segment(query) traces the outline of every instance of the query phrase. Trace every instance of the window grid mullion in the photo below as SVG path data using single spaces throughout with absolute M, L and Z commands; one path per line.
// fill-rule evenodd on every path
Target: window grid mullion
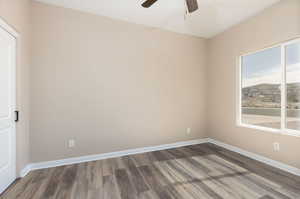
M 286 93 L 286 56 L 285 45 L 281 45 L 281 67 L 282 71 L 281 86 L 281 126 L 282 134 L 286 128 Z

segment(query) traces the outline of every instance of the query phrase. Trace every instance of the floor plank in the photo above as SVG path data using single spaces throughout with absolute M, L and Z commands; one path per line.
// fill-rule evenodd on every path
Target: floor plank
M 197 145 L 133 155 L 103 160 L 33 171 L 29 173 L 26 177 L 16 181 L 7 191 L 0 196 L 1 199 L 196 199 L 200 198 L 211 199 L 300 199 L 300 177 L 291 174 L 269 166 L 262 163 L 212 144 Z

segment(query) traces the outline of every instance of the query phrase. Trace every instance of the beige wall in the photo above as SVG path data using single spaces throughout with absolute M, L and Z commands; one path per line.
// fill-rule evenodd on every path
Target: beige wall
M 203 39 L 155 29 L 114 20 L 67 9 L 50 6 L 39 3 L 33 3 L 33 60 L 31 78 L 31 153 L 33 162 L 58 159 L 91 154 L 96 154 L 134 148 L 164 144 L 206 137 L 205 122 L 206 64 L 206 43 Z M 72 149 L 67 148 L 66 143 L 69 138 L 76 138 L 76 147 Z M 186 127 L 192 128 L 192 134 L 186 135 Z
M 25 165 L 29 163 L 29 78 L 30 56 L 30 4 L 30 0 L 0 0 L 0 17 L 15 29 L 21 36 L 17 44 L 21 44 L 18 54 L 17 77 L 17 106 L 21 113 L 20 117 L 20 121 L 17 125 L 17 171 L 20 171 Z
M 59 159 L 169 143 L 199 138 L 210 137 L 294 166 L 300 168 L 300 162 L 297 152 L 300 145 L 300 138 L 243 128 L 236 126 L 236 58 L 246 52 L 251 52 L 300 35 L 300 2 L 296 0 L 285 0 L 262 13 L 246 21 L 207 41 L 202 39 L 118 21 L 107 18 L 33 2 L 33 57 L 31 80 L 31 132 L 30 136 L 31 146 L 31 160 L 35 162 Z M 67 141 L 70 137 L 76 139 L 76 147 L 72 149 L 67 148 Z M 281 144 L 281 152 L 273 152 L 272 143 L 276 141 Z M 186 135 L 185 131 L 187 127 L 192 127 L 192 135 Z
M 251 52 L 300 35 L 300 0 L 285 0 L 253 18 L 217 36 L 209 41 L 209 70 L 208 83 L 209 87 L 208 91 L 209 123 L 209 136 L 241 148 L 300 168 L 300 160 L 299 156 L 300 146 L 300 138 L 291 136 L 273 134 L 269 132 L 260 131 L 244 128 L 236 127 L 236 60 L 238 56 L 246 52 Z M 273 152 L 272 144 L 274 141 L 281 143 L 281 152 Z

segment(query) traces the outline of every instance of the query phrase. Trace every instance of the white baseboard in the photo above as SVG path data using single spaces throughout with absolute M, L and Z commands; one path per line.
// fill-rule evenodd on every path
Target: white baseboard
M 80 163 L 99 160 L 118 157 L 155 151 L 175 148 L 192 145 L 207 143 L 211 143 L 240 154 L 261 162 L 274 167 L 280 169 L 298 176 L 300 176 L 300 169 L 265 157 L 239 148 L 210 138 L 201 139 L 179 142 L 169 144 L 140 148 L 108 153 L 93 155 L 84 156 L 72 158 L 44 162 L 34 163 L 28 164 L 25 168 L 20 171 L 20 177 L 26 176 L 30 171 L 40 169 L 55 167 L 60 166 Z
M 72 158 L 43 162 L 35 163 L 28 164 L 25 168 L 21 170 L 20 175 L 20 177 L 23 177 L 27 175 L 30 171 L 40 169 L 55 167 L 80 163 L 99 160 L 118 157 L 149 152 L 168 149 L 176 148 L 186 146 L 198 144 L 207 143 L 208 142 L 208 138 L 206 139 L 199 139 L 187 141 L 178 142 L 170 144 L 166 144 L 162 145 L 147 147 L 132 149 L 121 151 L 107 153 L 101 154 L 84 156 Z
M 32 169 L 33 171 L 32 164 L 29 164 L 25 166 L 20 172 L 19 177 L 22 178 L 26 176 Z
M 250 158 L 266 164 L 276 168 L 280 169 L 298 176 L 300 176 L 300 169 L 297 168 L 283 163 L 278 161 L 273 160 L 257 154 L 250 152 L 247 151 L 239 148 L 222 142 L 212 139 L 208 139 L 208 142 L 219 146 L 231 151 L 235 152 Z

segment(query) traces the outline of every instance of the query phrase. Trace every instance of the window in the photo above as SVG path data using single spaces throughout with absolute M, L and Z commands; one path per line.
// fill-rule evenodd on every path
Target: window
M 286 54 L 286 93 L 287 93 L 286 100 L 286 108 L 287 106 L 286 113 L 286 128 L 289 129 L 296 130 L 300 131 L 300 42 L 296 43 L 294 43 L 286 46 L 285 48 Z
M 296 40 L 285 43 L 257 52 L 245 55 L 240 57 L 239 76 L 239 91 L 238 124 L 243 126 L 292 134 L 300 136 L 300 40 Z

